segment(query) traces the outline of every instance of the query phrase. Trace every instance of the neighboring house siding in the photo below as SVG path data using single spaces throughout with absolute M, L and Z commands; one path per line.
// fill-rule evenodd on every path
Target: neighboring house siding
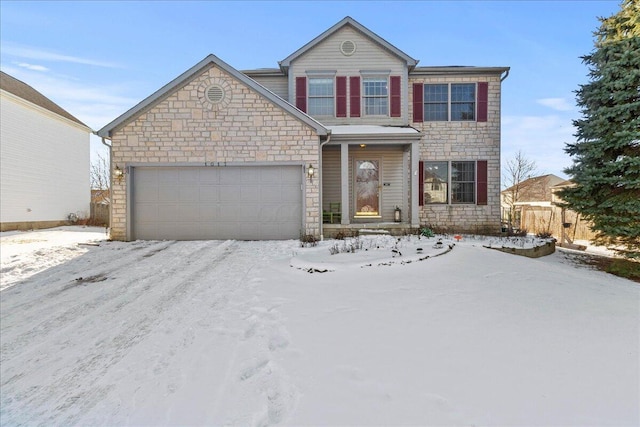
M 444 121 L 414 122 L 410 124 L 425 135 L 420 144 L 420 161 L 468 161 L 487 160 L 487 205 L 467 204 L 426 204 L 420 208 L 420 223 L 460 231 L 479 232 L 498 231 L 500 226 L 500 97 L 501 85 L 499 76 L 476 75 L 460 76 L 443 76 L 410 76 L 409 84 L 418 83 L 428 84 L 435 83 L 467 83 L 488 82 L 488 113 L 486 122 L 470 121 Z M 409 90 L 409 105 L 413 105 L 413 90 Z
M 113 131 L 112 140 L 114 165 L 166 165 L 175 164 L 201 166 L 212 163 L 241 165 L 280 163 L 319 166 L 319 141 L 315 131 L 219 68 L 210 66 L 183 86 L 138 116 L 132 121 Z M 127 179 L 113 183 L 112 239 L 127 240 Z M 304 221 L 307 233 L 319 235 L 319 180 L 305 180 Z M 203 102 L 205 89 L 214 82 L 225 88 L 229 101 L 212 107 Z
M 89 216 L 90 190 L 89 168 L 90 144 L 89 129 L 3 91 L 0 97 L 0 198 L 0 223 L 48 222 L 64 221 L 71 212 Z
M 316 117 L 325 125 L 351 124 L 402 125 L 407 123 L 406 93 L 407 75 L 406 63 L 351 27 L 347 25 L 321 42 L 311 50 L 293 61 L 289 70 L 289 101 L 295 105 L 295 77 L 308 77 L 307 71 L 335 71 L 337 76 L 363 76 L 362 71 L 380 71 L 389 76 L 401 76 L 401 99 L 402 113 L 400 117 L 366 116 L 362 107 L 360 117 Z M 354 41 L 356 45 L 356 51 L 350 56 L 343 55 L 340 50 L 340 44 L 346 40 Z M 350 111 L 351 98 L 347 95 L 347 106 L 346 111 Z M 359 84 L 362 85 L 362 77 Z M 348 91 L 352 90 L 348 86 Z
M 285 100 L 288 100 L 288 81 L 286 76 L 278 77 L 264 77 L 252 75 L 249 75 L 252 79 L 268 89 Z

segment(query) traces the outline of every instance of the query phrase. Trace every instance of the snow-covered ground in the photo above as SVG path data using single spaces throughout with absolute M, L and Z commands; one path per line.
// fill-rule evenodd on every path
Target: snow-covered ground
M 431 425 L 628 426 L 640 424 L 640 285 L 573 263 L 569 252 L 560 250 L 547 257 L 531 259 L 484 248 L 488 240 L 464 236 L 458 243 L 446 237 L 440 249 L 435 238 L 395 240 L 387 236 L 362 237 L 359 252 L 330 255 L 329 250 L 343 250 L 343 242 L 326 241 L 314 248 L 301 248 L 299 242 L 167 241 L 105 242 L 104 229 L 75 227 L 24 233 L 0 233 L 2 271 L 0 301 L 0 423 L 4 425 L 121 425 Z

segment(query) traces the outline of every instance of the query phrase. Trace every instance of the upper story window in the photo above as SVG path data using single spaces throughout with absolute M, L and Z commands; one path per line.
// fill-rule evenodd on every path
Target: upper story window
M 386 77 L 363 77 L 363 95 L 364 111 L 365 115 L 381 115 L 386 116 L 388 115 L 389 99 L 388 81 Z
M 313 116 L 334 116 L 334 108 L 335 103 L 334 98 L 334 78 L 320 77 L 318 78 L 312 77 L 309 78 L 308 87 L 309 92 L 308 97 L 308 113 Z
M 476 83 L 452 83 L 450 84 L 424 84 L 424 121 L 472 121 L 476 120 Z

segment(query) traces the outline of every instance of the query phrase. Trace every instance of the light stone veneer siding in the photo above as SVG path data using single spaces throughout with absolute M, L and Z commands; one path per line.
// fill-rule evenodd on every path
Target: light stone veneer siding
M 432 84 L 437 83 L 465 83 L 488 82 L 488 122 L 482 122 L 431 122 L 415 123 L 410 116 L 411 125 L 422 132 L 424 136 L 420 143 L 420 161 L 454 161 L 487 160 L 487 176 L 488 185 L 487 192 L 487 205 L 463 204 L 426 204 L 419 208 L 420 224 L 449 229 L 453 232 L 496 233 L 500 231 L 500 94 L 501 86 L 500 77 L 468 75 L 456 77 L 446 76 L 411 77 L 410 82 L 410 89 L 414 83 Z M 413 106 L 413 91 L 409 89 L 409 103 Z M 413 108 L 409 110 L 413 115 Z
M 319 138 L 315 131 L 252 89 L 215 66 L 211 66 L 132 121 L 115 130 L 112 135 L 112 165 L 123 168 L 129 165 L 167 165 L 179 163 L 183 165 L 204 166 L 206 162 L 223 162 L 250 165 L 254 163 L 264 165 L 272 161 L 280 164 L 319 165 Z M 115 240 L 127 240 L 127 179 L 113 181 L 111 238 Z M 319 180 L 305 180 L 305 200 L 304 225 L 306 234 L 320 235 Z M 225 97 L 221 103 L 213 104 L 206 100 L 205 91 L 212 83 L 224 87 Z

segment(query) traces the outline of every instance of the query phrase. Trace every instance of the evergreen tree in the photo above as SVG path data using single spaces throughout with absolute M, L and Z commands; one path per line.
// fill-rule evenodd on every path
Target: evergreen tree
M 608 18 L 600 18 L 601 26 L 595 33 L 595 48 L 591 54 L 582 57 L 583 62 L 589 66 L 589 83 L 581 86 L 576 92 L 577 103 L 581 110 L 582 118 L 574 121 L 576 142 L 566 144 L 565 151 L 572 157 L 573 165 L 565 170 L 576 185 L 565 190 L 561 195 L 568 208 L 578 212 L 593 223 L 593 230 L 597 232 L 597 242 L 612 245 L 621 245 L 625 248 L 622 252 L 629 257 L 640 258 L 640 2 L 636 0 L 624 0 L 618 13 Z

